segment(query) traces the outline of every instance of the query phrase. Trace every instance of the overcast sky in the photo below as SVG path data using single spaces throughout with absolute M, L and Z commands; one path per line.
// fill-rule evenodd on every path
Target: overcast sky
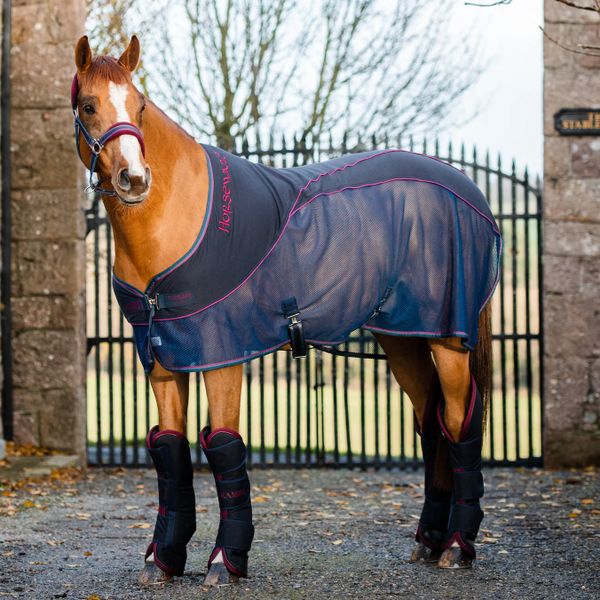
M 543 78 L 542 57 L 542 34 L 538 26 L 543 24 L 543 0 L 513 0 L 511 5 L 482 8 L 464 6 L 463 0 L 458 0 L 456 35 L 462 35 L 471 26 L 482 33 L 482 41 L 488 67 L 479 82 L 463 100 L 467 113 L 476 101 L 480 107 L 479 115 L 470 122 L 452 129 L 449 133 L 452 140 L 475 144 L 482 150 L 488 149 L 494 153 L 500 152 L 506 163 L 514 157 L 520 167 L 527 165 L 532 173 L 541 173 L 542 163 L 542 82 Z

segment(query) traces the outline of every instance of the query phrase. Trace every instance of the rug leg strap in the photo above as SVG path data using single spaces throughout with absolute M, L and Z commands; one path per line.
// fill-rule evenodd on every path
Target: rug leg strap
M 168 575 L 183 575 L 187 556 L 186 546 L 196 530 L 196 521 L 195 498 L 193 486 L 193 472 L 189 442 L 181 433 L 169 430 L 160 431 L 156 425 L 149 433 L 147 439 L 148 450 L 157 472 L 159 497 L 159 508 L 152 541 L 146 553 L 146 559 L 153 554 L 156 565 Z
M 459 441 L 455 442 L 450 435 L 443 420 L 443 405 L 438 406 L 438 419 L 443 435 L 448 439 L 451 466 L 453 470 L 453 481 L 452 500 L 448 528 L 448 536 L 444 546 L 447 548 L 455 544 L 461 547 L 468 556 L 474 559 L 476 554 L 474 544 L 484 514 L 480 507 L 480 499 L 484 493 L 484 485 L 481 470 L 481 458 L 483 427 L 483 405 L 473 377 L 471 383 L 471 391 L 465 419 L 461 432 Z
M 249 480 L 246 468 L 246 449 L 241 437 L 237 432 L 225 429 L 211 431 L 208 427 L 203 429 L 200 435 L 200 441 L 215 478 L 221 517 L 216 542 L 208 562 L 209 567 L 220 554 L 229 572 L 240 577 L 247 577 L 248 554 L 250 550 L 254 534 Z

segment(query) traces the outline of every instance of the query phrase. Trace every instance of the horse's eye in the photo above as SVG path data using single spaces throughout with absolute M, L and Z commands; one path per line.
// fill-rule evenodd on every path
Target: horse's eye
M 91 115 L 95 113 L 95 108 L 91 105 L 87 104 L 83 106 L 83 110 L 86 114 Z

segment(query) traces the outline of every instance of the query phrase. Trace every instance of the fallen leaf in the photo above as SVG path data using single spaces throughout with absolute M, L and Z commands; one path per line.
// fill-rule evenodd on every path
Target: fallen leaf
M 128 528 L 133 529 L 149 529 L 151 525 L 148 523 L 136 523 L 129 526 L 128 527 Z
M 591 498 L 585 498 L 581 500 L 581 504 L 588 505 L 590 505 L 594 503 L 594 500 Z
M 84 554 L 84 556 L 88 557 L 93 555 L 93 553 L 89 551 L 85 551 Z
M 27 500 L 22 503 L 23 508 L 31 508 L 35 507 L 35 503 L 29 500 Z
M 267 496 L 262 496 L 260 495 L 252 498 L 252 502 L 256 504 L 257 503 L 264 503 L 269 501 L 271 499 Z
M 341 545 L 343 542 L 343 540 L 339 539 L 341 540 L 336 540 L 332 541 L 332 544 L 338 546 L 336 545 Z

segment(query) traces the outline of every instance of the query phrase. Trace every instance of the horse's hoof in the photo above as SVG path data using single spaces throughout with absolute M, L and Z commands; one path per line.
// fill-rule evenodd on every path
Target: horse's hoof
M 146 562 L 144 568 L 139 577 L 138 582 L 142 585 L 155 585 L 165 583 L 171 580 L 172 576 L 167 574 L 163 571 L 153 562 Z
M 441 550 L 433 550 L 421 543 L 418 543 L 416 547 L 413 550 L 409 562 L 414 563 L 418 562 L 433 563 L 438 562 L 441 556 Z
M 449 569 L 467 569 L 472 567 L 474 559 L 470 556 L 461 548 L 457 546 L 453 546 L 443 551 L 437 563 L 438 568 Z
M 239 577 L 229 572 L 224 563 L 212 563 L 204 581 L 204 585 L 212 587 L 239 583 Z

